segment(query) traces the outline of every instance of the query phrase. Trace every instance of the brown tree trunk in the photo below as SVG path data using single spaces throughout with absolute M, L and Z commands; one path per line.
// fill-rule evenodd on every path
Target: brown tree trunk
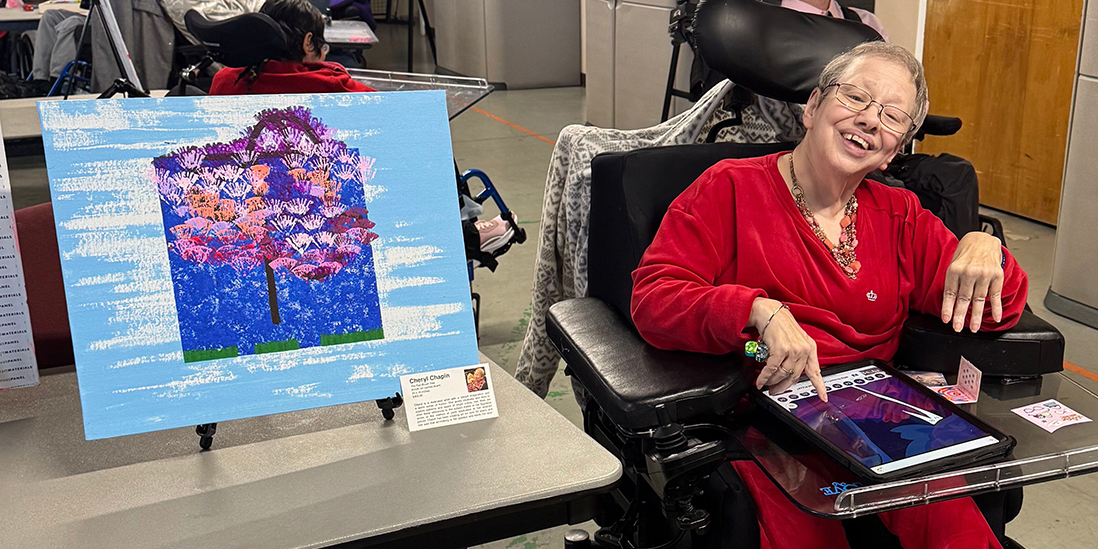
M 267 281 L 267 287 L 271 316 L 271 320 L 274 325 L 278 325 L 281 321 L 278 308 L 277 292 L 275 282 L 274 273 L 270 266 L 270 261 L 265 259 L 264 262 Z

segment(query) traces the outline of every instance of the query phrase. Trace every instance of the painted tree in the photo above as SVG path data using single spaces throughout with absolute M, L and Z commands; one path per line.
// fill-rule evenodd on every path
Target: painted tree
M 283 272 L 303 280 L 323 282 L 336 275 L 377 237 L 365 207 L 346 205 L 340 193 L 344 184 L 360 189 L 375 176 L 374 159 L 365 157 L 335 138 L 335 131 L 321 123 L 304 106 L 262 111 L 256 116 L 258 122 L 233 142 L 188 148 L 154 159 L 152 177 L 158 189 L 168 232 L 168 250 L 186 261 L 215 266 L 229 265 L 239 273 L 265 269 L 272 324 L 280 324 L 275 273 Z

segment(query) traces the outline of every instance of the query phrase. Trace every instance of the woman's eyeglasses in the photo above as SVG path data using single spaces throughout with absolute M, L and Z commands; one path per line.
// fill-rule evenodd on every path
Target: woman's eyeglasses
M 903 135 L 914 128 L 914 120 L 909 114 L 896 106 L 882 104 L 874 100 L 869 92 L 853 84 L 837 83 L 827 87 L 824 91 L 832 87 L 837 87 L 835 96 L 839 103 L 854 112 L 863 112 L 875 103 L 880 107 L 878 117 L 883 127 L 896 134 Z

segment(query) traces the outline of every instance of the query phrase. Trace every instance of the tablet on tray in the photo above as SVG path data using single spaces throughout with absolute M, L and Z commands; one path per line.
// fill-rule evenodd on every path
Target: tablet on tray
M 994 429 L 903 374 L 877 360 L 827 368 L 823 373 L 829 401 L 825 403 L 819 399 L 810 381 L 804 376 L 787 391 L 772 395 L 762 391 L 752 391 L 755 402 L 826 452 L 860 477 L 873 481 L 886 481 L 976 464 L 1005 456 L 1015 444 L 1014 439 Z

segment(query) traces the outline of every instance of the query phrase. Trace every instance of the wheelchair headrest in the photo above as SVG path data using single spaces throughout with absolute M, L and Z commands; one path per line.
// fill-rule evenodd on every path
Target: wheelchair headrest
M 198 39 L 209 51 L 212 58 L 230 67 L 249 67 L 269 58 L 287 55 L 285 35 L 277 23 L 267 15 L 258 13 L 247 13 L 220 21 L 211 21 L 193 9 L 187 12 L 184 18 L 188 31 Z
M 824 67 L 835 56 L 864 42 L 882 39 L 870 26 L 853 21 L 803 13 L 753 0 L 703 0 L 695 12 L 694 32 L 699 54 L 710 67 L 736 83 L 760 95 L 783 101 L 806 103 Z

